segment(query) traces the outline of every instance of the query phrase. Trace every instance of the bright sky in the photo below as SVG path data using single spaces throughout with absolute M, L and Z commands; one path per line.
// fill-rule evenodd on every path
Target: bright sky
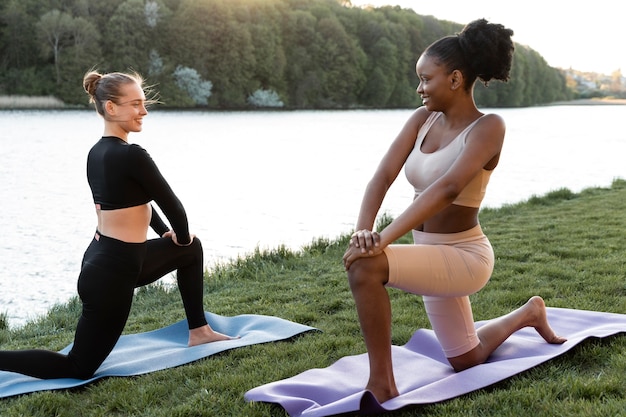
M 619 69 L 626 75 L 626 42 L 624 14 L 620 10 L 620 2 L 613 0 L 595 0 L 588 2 L 577 2 L 570 0 L 529 0 L 522 2 L 512 2 L 500 0 L 481 0 L 473 2 L 464 0 L 352 0 L 352 4 L 356 6 L 369 4 L 378 7 L 385 5 L 398 5 L 404 8 L 411 8 L 421 15 L 431 15 L 441 20 L 447 20 L 463 24 L 482 17 L 492 22 L 502 24 L 514 31 L 514 41 L 528 46 L 539 53 L 550 66 L 562 68 L 609 74 Z

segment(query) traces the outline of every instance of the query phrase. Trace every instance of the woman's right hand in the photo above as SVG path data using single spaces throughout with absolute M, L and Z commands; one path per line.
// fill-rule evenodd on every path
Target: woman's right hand
M 380 236 L 377 232 L 364 229 L 353 233 L 350 240 L 350 245 L 354 245 L 355 247 L 360 249 L 362 254 L 368 253 L 372 254 L 378 248 L 380 241 Z
M 170 237 L 174 243 L 175 244 L 182 247 L 191 245 L 192 244 L 195 237 L 195 234 L 190 234 L 190 238 L 189 243 L 185 244 L 180 244 L 177 239 L 176 233 L 172 230 L 170 230 L 166 232 L 161 236 L 164 238 Z
M 361 230 L 356 232 L 351 236 L 348 249 L 346 251 L 343 257 L 344 268 L 348 270 L 353 262 L 359 258 L 379 255 L 382 251 L 380 244 L 380 238 L 379 233 L 367 230 Z

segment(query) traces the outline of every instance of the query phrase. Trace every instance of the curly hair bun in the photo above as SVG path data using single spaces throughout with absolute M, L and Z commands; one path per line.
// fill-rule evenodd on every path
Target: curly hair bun
M 508 82 L 514 50 L 514 44 L 512 40 L 513 31 L 500 24 L 490 23 L 484 19 L 479 19 L 468 23 L 458 35 L 460 44 L 466 61 L 471 67 L 473 71 L 484 83 L 494 79 Z

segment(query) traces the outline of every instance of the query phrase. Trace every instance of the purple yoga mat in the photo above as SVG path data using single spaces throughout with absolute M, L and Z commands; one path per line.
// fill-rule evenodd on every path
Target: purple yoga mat
M 590 337 L 605 337 L 626 331 L 626 315 L 620 314 L 557 308 L 547 308 L 547 314 L 551 325 L 558 334 L 568 338 L 567 342 L 561 345 L 548 344 L 531 328 L 522 329 L 513 335 L 497 349 L 487 362 L 456 374 L 449 365 L 432 330 L 418 329 L 406 345 L 392 347 L 395 378 L 401 395 L 380 405 L 369 392 L 364 391 L 369 372 L 367 354 L 361 354 L 342 358 L 327 368 L 309 370 L 290 378 L 266 384 L 248 391 L 245 395 L 246 400 L 280 404 L 292 417 L 299 416 L 319 417 L 359 411 L 365 413 L 372 413 L 396 410 L 409 405 L 428 404 L 447 400 L 496 383 L 526 370 L 568 351 L 583 340 Z M 477 328 L 487 322 L 477 322 Z

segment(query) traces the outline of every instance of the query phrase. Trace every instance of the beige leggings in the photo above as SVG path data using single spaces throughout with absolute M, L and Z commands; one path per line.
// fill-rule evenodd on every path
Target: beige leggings
M 426 311 L 434 331 L 447 358 L 455 357 L 470 351 L 479 344 L 474 324 L 469 295 L 478 291 L 488 282 L 494 267 L 494 254 L 490 243 L 479 225 L 464 232 L 449 234 L 441 234 L 413 231 L 415 245 L 390 245 L 384 249 L 389 265 L 389 280 L 387 286 L 422 295 Z

